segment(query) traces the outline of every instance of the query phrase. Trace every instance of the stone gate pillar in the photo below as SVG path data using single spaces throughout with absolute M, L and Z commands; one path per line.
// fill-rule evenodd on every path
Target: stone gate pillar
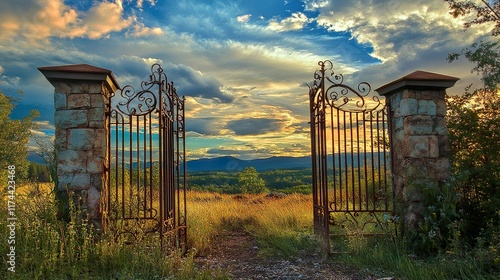
M 108 130 L 107 119 L 105 115 L 106 107 L 109 103 L 111 93 L 115 92 L 119 87 L 110 70 L 100 68 L 85 64 L 71 65 L 44 67 L 38 68 L 54 87 L 54 96 L 55 112 L 54 116 L 55 130 L 55 146 L 57 170 L 57 196 L 62 204 L 60 210 L 67 219 L 69 204 L 68 191 L 72 192 L 82 211 L 83 216 L 89 219 L 99 232 L 102 228 L 100 203 L 101 197 L 101 191 L 107 182 L 105 170 L 107 166 L 107 140 Z
M 417 71 L 376 89 L 379 94 L 385 96 L 390 108 L 391 165 L 393 177 L 392 182 L 396 195 L 398 209 L 403 220 L 405 230 L 415 228 L 419 221 L 423 218 L 422 214 L 425 206 L 422 200 L 422 189 L 426 187 L 437 187 L 449 178 L 450 172 L 448 133 L 445 117 L 447 110 L 445 100 L 446 89 L 451 87 L 460 79 L 453 77 L 421 71 Z

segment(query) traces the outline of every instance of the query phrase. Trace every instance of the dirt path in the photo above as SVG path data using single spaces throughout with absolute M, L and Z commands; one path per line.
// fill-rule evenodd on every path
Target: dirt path
M 201 267 L 227 271 L 235 279 L 315 279 L 362 280 L 375 278 L 363 276 L 355 271 L 346 268 L 323 256 L 311 254 L 297 256 L 291 259 L 268 259 L 259 256 L 257 243 L 251 236 L 244 232 L 238 231 L 224 232 L 220 239 L 216 242 L 207 256 L 199 257 L 196 260 L 197 264 Z

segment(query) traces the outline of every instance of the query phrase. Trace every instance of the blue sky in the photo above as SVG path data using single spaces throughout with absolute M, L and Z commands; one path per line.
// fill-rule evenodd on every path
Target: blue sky
M 480 87 L 477 75 L 469 72 L 473 66 L 464 61 L 450 64 L 446 61 L 447 53 L 457 51 L 488 35 L 488 28 L 463 29 L 463 19 L 453 19 L 448 13 L 448 6 L 444 1 L 432 0 L 354 0 L 350 1 L 320 0 L 161 1 L 157 0 L 87 1 L 41 0 L 20 0 L 0 2 L 0 91 L 15 97 L 20 89 L 24 92 L 13 117 L 21 117 L 34 108 L 41 112 L 36 137 L 47 139 L 53 138 L 53 88 L 36 67 L 84 63 L 112 70 L 120 85 L 137 85 L 148 76 L 151 63 L 160 63 L 181 94 L 187 97 L 188 159 L 229 155 L 245 159 L 284 155 L 301 156 L 309 153 L 307 88 L 302 85 L 311 81 L 319 60 L 331 59 L 337 73 L 345 74 L 349 83 L 369 82 L 375 88 L 417 70 L 431 71 L 461 78 L 451 93 L 460 93 L 470 83 Z

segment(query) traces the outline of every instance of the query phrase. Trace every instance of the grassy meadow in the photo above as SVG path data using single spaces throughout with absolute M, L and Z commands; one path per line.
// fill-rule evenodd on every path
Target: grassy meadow
M 187 255 L 162 256 L 159 248 L 142 242 L 130 245 L 115 242 L 112 237 L 105 235 L 98 238 L 87 224 L 78 223 L 78 211 L 72 211 L 73 221 L 65 224 L 59 221 L 53 195 L 50 191 L 50 185 L 33 183 L 18 188 L 16 192 L 16 215 L 18 219 L 16 226 L 16 272 L 1 273 L 9 279 L 230 279 L 226 271 L 199 269 L 195 263 L 196 256 L 205 256 L 214 243 L 224 237 L 224 231 L 243 230 L 255 238 L 259 246 L 259 253 L 264 258 L 286 258 L 305 253 L 320 253 L 321 240 L 313 235 L 311 195 L 293 194 L 280 198 L 254 194 L 235 195 L 210 192 L 188 191 L 188 239 L 189 251 Z M 453 250 L 447 253 L 423 258 L 408 253 L 403 242 L 390 239 L 365 238 L 359 237 L 346 237 L 340 243 L 348 253 L 330 256 L 327 261 L 340 262 L 376 277 L 394 276 L 400 279 L 498 279 L 499 274 L 486 262 L 488 251 L 476 251 L 470 256 L 461 251 Z M 5 272 L 8 266 L 7 259 L 9 229 L 5 226 L 1 226 L 0 245 Z M 6 211 L 0 211 L 0 220 L 3 225 L 7 219 Z M 6 200 L 1 198 L 1 209 L 7 209 Z

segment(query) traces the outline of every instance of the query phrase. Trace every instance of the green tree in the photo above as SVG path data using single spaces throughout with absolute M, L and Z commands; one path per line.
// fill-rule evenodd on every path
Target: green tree
M 242 171 L 238 175 L 238 183 L 239 189 L 241 193 L 249 193 L 256 194 L 266 192 L 268 192 L 264 181 L 257 172 L 255 168 L 251 167 L 247 167 Z
M 30 115 L 18 120 L 14 120 L 10 119 L 10 114 L 17 104 L 17 99 L 7 96 L 0 92 L 0 166 L 2 177 L 0 178 L 0 182 L 5 183 L 7 178 L 5 174 L 8 166 L 15 165 L 16 175 L 17 178 L 26 178 L 29 164 L 27 160 L 28 152 L 27 147 L 31 134 L 31 129 L 35 128 L 35 125 L 33 121 L 39 114 L 36 110 L 31 111 Z
M 491 42 L 477 42 L 458 53 L 451 53 L 447 59 L 451 62 L 463 56 L 476 66 L 471 71 L 480 74 L 484 87 L 470 91 L 472 85 L 467 88 L 464 95 L 448 98 L 448 113 L 447 117 L 451 157 L 456 188 L 462 193 L 459 208 L 464 214 L 463 232 L 468 241 L 474 241 L 478 236 L 482 236 L 489 240 L 495 232 L 500 233 L 500 212 L 496 209 L 500 203 L 500 113 L 500 97 L 499 93 L 500 79 L 500 46 L 497 38 L 500 34 L 500 1 L 481 1 L 482 3 L 467 1 L 446 0 L 449 4 L 452 16 L 457 17 L 468 15 L 473 17 L 465 23 L 466 28 L 479 24 L 486 27 L 488 23 L 492 23 Z

